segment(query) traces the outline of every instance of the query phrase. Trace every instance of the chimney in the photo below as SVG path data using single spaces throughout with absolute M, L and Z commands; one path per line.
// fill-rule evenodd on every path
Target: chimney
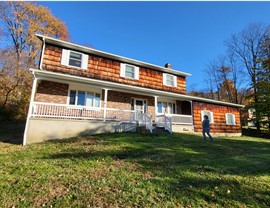
M 172 68 L 171 64 L 167 63 L 166 63 L 164 67 L 169 69 L 173 69 Z

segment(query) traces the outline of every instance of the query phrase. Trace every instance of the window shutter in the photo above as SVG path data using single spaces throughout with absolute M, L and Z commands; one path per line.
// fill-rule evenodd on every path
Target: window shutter
M 177 87 L 177 76 L 174 76 L 174 87 Z
M 61 65 L 63 65 L 67 66 L 68 65 L 69 55 L 69 50 L 63 49 L 62 50 Z
M 214 121 L 213 112 L 210 112 L 210 123 L 214 123 Z
M 135 79 L 139 80 L 139 67 L 135 67 Z
M 165 73 L 163 73 L 163 85 L 166 85 L 166 78 L 167 74 Z
M 125 77 L 125 64 L 121 63 L 120 68 L 120 77 Z
M 88 69 L 88 55 L 87 54 L 83 54 L 82 57 L 82 69 Z

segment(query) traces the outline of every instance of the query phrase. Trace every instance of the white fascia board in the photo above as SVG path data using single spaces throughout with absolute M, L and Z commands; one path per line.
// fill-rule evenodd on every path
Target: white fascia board
M 199 101 L 203 102 L 229 106 L 234 107 L 241 108 L 245 106 L 237 104 L 236 104 L 204 98 L 192 96 L 181 94 L 174 93 L 157 90 L 146 88 L 128 85 L 117 83 L 106 81 L 89 78 L 76 76 L 72 75 L 59 73 L 48 71 L 36 69 L 30 69 L 34 75 L 35 76 L 41 79 L 46 79 L 46 78 L 61 82 L 61 80 L 63 80 L 67 82 L 73 82 L 85 84 L 93 85 L 113 90 L 121 89 L 123 91 L 136 93 L 142 94 L 142 93 L 149 96 L 165 97 L 169 98 L 190 100 L 195 101 Z
M 170 69 L 152 64 L 128 58 L 105 52 L 91 48 L 87 47 L 61 40 L 45 36 L 38 34 L 35 35 L 40 39 L 45 39 L 46 44 L 47 43 L 52 44 L 66 48 L 87 53 L 92 54 L 103 57 L 119 61 L 124 63 L 128 63 L 143 67 L 152 69 L 168 73 L 185 77 L 190 76 L 191 76 L 191 74 L 183 72 L 176 70 Z

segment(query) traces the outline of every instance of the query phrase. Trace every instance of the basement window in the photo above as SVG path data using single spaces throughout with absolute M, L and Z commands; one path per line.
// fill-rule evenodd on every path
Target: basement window
M 202 122 L 204 119 L 204 115 L 207 115 L 210 123 L 214 123 L 214 121 L 213 112 L 207 110 L 203 110 L 202 112 L 201 110 L 201 118 Z
M 236 125 L 235 116 L 234 114 L 230 113 L 226 113 L 226 124 L 229 125 Z

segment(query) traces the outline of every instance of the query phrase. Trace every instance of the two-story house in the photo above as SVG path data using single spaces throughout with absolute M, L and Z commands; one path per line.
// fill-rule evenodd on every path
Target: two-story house
M 64 41 L 40 35 L 36 35 L 42 42 L 40 63 L 38 69 L 30 69 L 34 78 L 29 109 L 24 136 L 24 144 L 39 142 L 51 139 L 64 138 L 87 134 L 95 134 L 111 132 L 136 131 L 137 125 L 144 125 L 152 132 L 153 125 L 162 126 L 172 132 L 196 132 L 201 133 L 202 129 L 201 125 L 204 114 L 209 115 L 213 134 L 220 135 L 241 135 L 240 112 L 241 105 L 186 95 L 186 77 L 191 74 L 175 70 L 168 64 L 163 67 L 116 55 Z

